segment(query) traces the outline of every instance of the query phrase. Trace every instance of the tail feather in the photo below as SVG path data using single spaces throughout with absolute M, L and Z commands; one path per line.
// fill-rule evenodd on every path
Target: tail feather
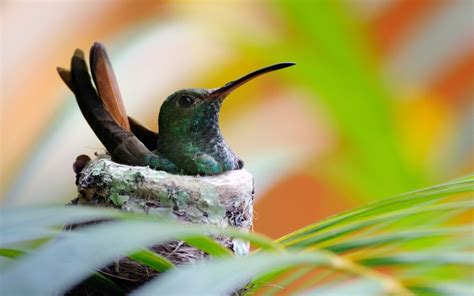
M 144 160 L 146 155 L 152 154 L 130 131 L 119 125 L 106 108 L 97 93 L 92 84 L 83 52 L 80 50 L 76 50 L 71 61 L 70 84 L 66 83 L 71 86 L 75 94 L 77 102 L 82 113 L 88 123 L 101 142 L 112 155 L 113 160 L 122 163 L 136 165 L 145 165 Z M 64 81 L 68 76 L 60 73 L 61 77 Z
M 90 63 L 91 71 L 99 96 L 105 107 L 120 126 L 127 130 L 130 130 L 130 126 L 115 74 L 112 67 L 104 46 L 99 43 L 94 43 L 90 50 Z
M 68 87 L 70 90 L 74 92 L 71 79 L 71 75 L 70 71 L 61 67 L 58 67 L 56 68 L 59 75 L 63 81 Z

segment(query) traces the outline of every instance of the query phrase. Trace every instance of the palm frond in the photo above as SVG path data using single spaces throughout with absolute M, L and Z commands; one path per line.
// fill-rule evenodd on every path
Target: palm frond
M 163 274 L 136 290 L 135 295 L 182 293 L 202 293 L 208 295 L 220 295 L 240 289 L 248 283 L 244 291 L 249 294 L 259 292 L 272 295 L 281 291 L 302 292 L 318 295 L 350 290 L 353 295 L 366 295 L 423 293 L 435 295 L 448 295 L 453 291 L 461 293 L 471 287 L 473 262 L 472 247 L 472 194 L 474 187 L 474 177 L 470 176 L 437 186 L 400 195 L 347 212 L 308 226 L 273 242 L 262 235 L 204 225 L 184 225 L 158 217 L 126 213 L 108 209 L 80 207 L 45 206 L 10 209 L 2 209 L 0 256 L 6 258 L 0 262 L 0 273 L 5 294 L 46 294 L 63 293 L 84 280 L 91 285 L 119 293 L 120 289 L 93 272 L 121 257 L 126 256 Z M 189 266 L 176 268 L 169 260 L 146 249 L 149 245 L 165 243 L 173 240 L 181 240 L 211 255 L 212 259 Z M 232 256 L 231 252 L 214 240 L 215 236 L 228 236 L 248 241 L 260 248 L 247 257 Z M 107 221 L 82 227 L 73 231 L 62 231 L 63 224 L 80 223 L 93 220 Z

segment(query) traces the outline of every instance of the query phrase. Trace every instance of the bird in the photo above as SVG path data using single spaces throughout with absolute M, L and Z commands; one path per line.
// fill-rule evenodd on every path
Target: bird
M 232 150 L 226 142 L 219 127 L 219 114 L 222 103 L 231 92 L 258 76 L 295 65 L 291 62 L 278 63 L 259 69 L 217 88 L 208 89 L 202 88 L 194 88 L 178 90 L 167 97 L 161 106 L 158 117 L 159 133 L 148 129 L 127 115 L 114 72 L 104 45 L 97 42 L 92 45 L 89 53 L 90 75 L 83 51 L 77 48 L 71 59 L 70 70 L 58 66 L 57 71 L 62 80 L 74 94 L 80 110 L 89 125 L 110 154 L 112 161 L 133 166 L 144 166 L 174 174 L 207 176 L 220 174 L 227 171 L 242 169 L 244 163 Z

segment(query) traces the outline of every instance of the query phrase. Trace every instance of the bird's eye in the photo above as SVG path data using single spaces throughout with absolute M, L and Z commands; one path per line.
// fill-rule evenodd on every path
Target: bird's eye
M 194 103 L 194 98 L 187 96 L 183 96 L 179 98 L 178 103 L 179 106 L 182 107 L 186 108 L 192 106 Z

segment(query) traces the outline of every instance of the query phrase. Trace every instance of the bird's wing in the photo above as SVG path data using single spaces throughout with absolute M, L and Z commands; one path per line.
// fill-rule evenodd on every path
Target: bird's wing
M 130 130 L 130 126 L 115 74 L 112 67 L 104 46 L 99 43 L 94 43 L 90 50 L 90 65 L 92 76 L 100 98 L 102 100 L 103 104 L 118 124 L 126 130 Z
M 146 147 L 152 151 L 157 149 L 158 141 L 158 133 L 155 132 L 150 130 L 139 123 L 134 119 L 130 117 L 128 117 L 130 126 L 132 132 Z

